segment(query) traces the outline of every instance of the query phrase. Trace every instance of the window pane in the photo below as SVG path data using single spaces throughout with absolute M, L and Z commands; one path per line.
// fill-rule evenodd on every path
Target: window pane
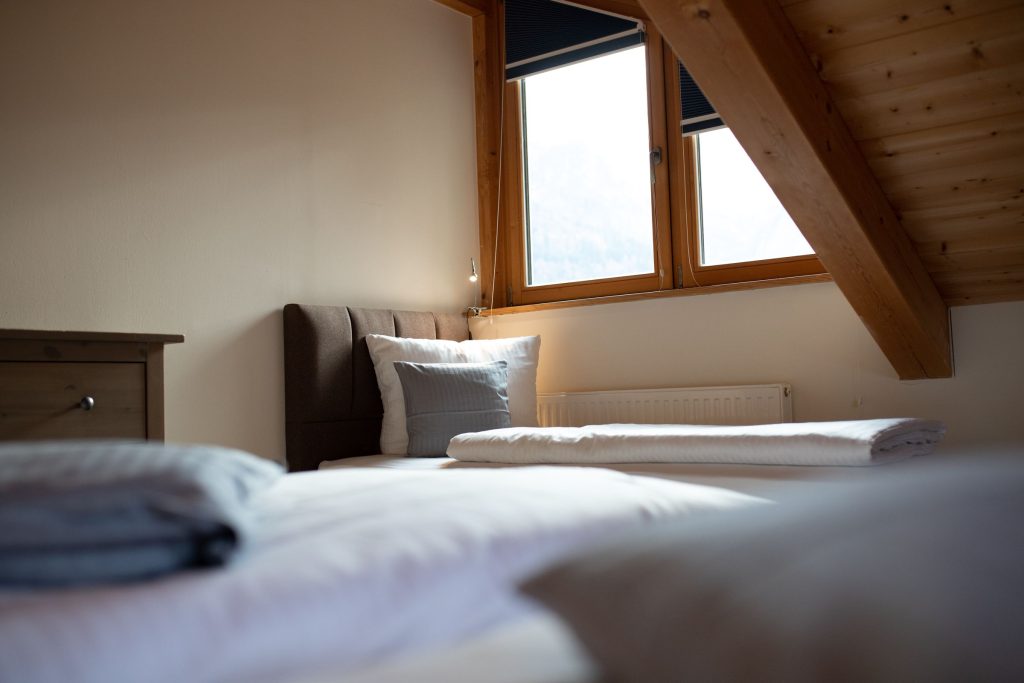
M 697 135 L 699 167 L 701 245 L 701 261 L 703 265 L 717 265 L 809 254 L 814 252 L 753 163 L 728 128 Z
M 527 234 L 527 283 L 533 285 L 572 282 L 655 272 L 650 175 L 645 51 L 642 46 L 529 77 L 522 82 Z

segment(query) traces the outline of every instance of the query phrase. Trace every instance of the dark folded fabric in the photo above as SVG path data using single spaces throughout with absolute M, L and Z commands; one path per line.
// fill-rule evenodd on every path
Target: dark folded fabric
M 242 545 L 248 527 L 248 499 L 283 474 L 279 465 L 244 452 L 212 446 L 188 446 L 129 441 L 58 441 L 0 444 L 0 584 L 32 586 L 85 584 L 142 579 L 185 568 L 225 564 Z

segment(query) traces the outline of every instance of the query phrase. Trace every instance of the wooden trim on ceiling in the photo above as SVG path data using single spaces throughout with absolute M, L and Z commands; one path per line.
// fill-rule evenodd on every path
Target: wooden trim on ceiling
M 638 0 L 646 12 L 723 117 L 807 239 L 900 377 L 908 380 L 953 375 L 948 310 L 815 69 L 777 3 L 746 0 Z

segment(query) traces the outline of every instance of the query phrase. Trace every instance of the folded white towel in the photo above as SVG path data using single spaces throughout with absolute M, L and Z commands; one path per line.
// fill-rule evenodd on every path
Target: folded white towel
M 38 586 L 75 585 L 139 580 L 191 567 L 226 564 L 236 553 L 254 523 L 248 500 L 284 475 L 280 465 L 250 454 L 222 447 L 118 440 L 70 440 L 0 443 L 0 585 Z
M 942 422 L 909 418 L 851 421 L 791 423 L 737 426 L 612 424 L 562 428 L 508 428 L 459 435 L 452 439 L 447 454 L 460 461 L 524 464 L 604 464 L 645 462 L 652 463 L 722 463 L 775 465 L 863 466 L 928 454 L 942 438 L 945 428 Z

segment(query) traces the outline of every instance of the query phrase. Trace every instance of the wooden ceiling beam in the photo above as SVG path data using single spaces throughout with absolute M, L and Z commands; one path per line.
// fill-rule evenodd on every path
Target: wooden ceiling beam
M 781 9 L 774 0 L 639 0 L 641 5 L 721 115 L 799 227 L 902 380 L 950 376 L 953 372 L 948 310 L 845 123 Z

